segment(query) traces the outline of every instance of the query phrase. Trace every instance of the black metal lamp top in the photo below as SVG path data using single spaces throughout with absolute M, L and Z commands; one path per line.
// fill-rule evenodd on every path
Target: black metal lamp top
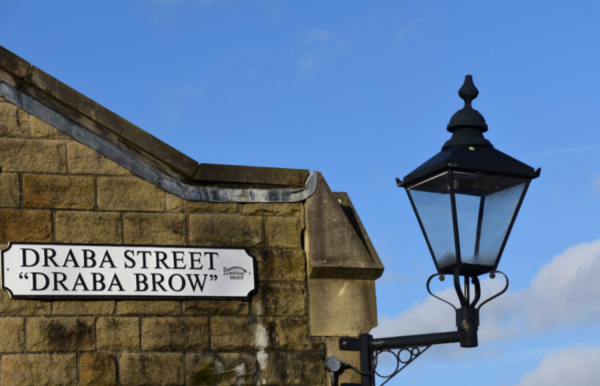
M 494 148 L 482 134 L 489 129 L 483 116 L 470 105 L 479 94 L 471 75 L 467 75 L 458 95 L 465 101 L 464 107 L 453 115 L 447 129 L 453 136 L 443 145 L 442 150 L 405 177 L 404 182 L 398 181 L 406 190 L 439 273 L 446 274 L 456 272 L 466 276 L 476 276 L 496 270 L 505 245 L 528 187 L 531 180 L 539 176 L 540 172 Z
M 475 86 L 471 75 L 466 75 L 464 83 L 458 93 L 465 103 L 464 107 L 453 115 L 446 129 L 454 135 L 443 145 L 442 151 L 435 155 L 412 172 L 405 176 L 403 184 L 408 185 L 428 177 L 442 170 L 450 168 L 474 172 L 483 172 L 507 174 L 531 178 L 539 177 L 539 171 L 513 158 L 494 148 L 490 141 L 483 137 L 483 133 L 487 131 L 488 127 L 483 116 L 476 110 L 472 108 L 472 101 L 478 96 L 479 92 Z

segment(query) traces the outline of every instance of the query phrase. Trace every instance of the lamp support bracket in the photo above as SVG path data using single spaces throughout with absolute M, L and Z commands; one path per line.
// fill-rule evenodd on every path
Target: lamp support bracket
M 361 364 L 360 371 L 347 364 L 343 368 L 350 368 L 358 372 L 361 376 L 361 384 L 351 384 L 345 383 L 340 386 L 374 386 L 378 355 L 384 353 L 390 353 L 396 357 L 397 361 L 397 365 L 395 370 L 391 375 L 381 377 L 390 379 L 398 373 L 430 347 L 437 344 L 454 343 L 460 342 L 460 334 L 458 330 L 450 332 L 427 334 L 382 338 L 375 339 L 369 334 L 361 334 L 359 338 L 343 337 L 339 339 L 339 349 L 345 351 L 360 351 L 360 360 Z M 402 351 L 408 352 L 409 356 L 408 360 L 403 360 L 399 357 Z M 397 354 L 390 350 L 400 350 Z

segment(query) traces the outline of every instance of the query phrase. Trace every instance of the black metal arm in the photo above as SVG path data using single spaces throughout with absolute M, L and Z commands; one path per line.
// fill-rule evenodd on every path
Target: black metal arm
M 375 374 L 386 379 L 382 386 L 433 345 L 452 343 L 460 343 L 461 347 L 474 347 L 478 345 L 477 334 L 479 323 L 479 309 L 489 301 L 505 292 L 509 286 L 508 278 L 501 271 L 493 271 L 490 276 L 494 278 L 496 273 L 502 274 L 506 279 L 506 285 L 502 291 L 485 301 L 479 307 L 475 307 L 480 299 L 480 285 L 479 280 L 476 276 L 472 277 L 465 276 L 465 290 L 461 291 L 458 272 L 455 272 L 454 284 L 461 304 L 461 308 L 457 308 L 447 301 L 433 294 L 429 287 L 432 278 L 440 275 L 432 275 L 427 282 L 427 289 L 431 295 L 451 305 L 456 310 L 456 323 L 457 331 L 437 333 L 381 338 L 374 339 L 370 334 L 361 334 L 359 338 L 343 337 L 339 339 L 339 350 L 360 351 L 360 370 L 349 364 L 340 361 L 335 357 L 328 358 L 325 367 L 330 373 L 333 386 L 337 386 L 338 376 L 346 369 L 350 368 L 361 375 L 361 384 L 342 384 L 342 386 L 375 386 Z M 389 375 L 382 375 L 376 372 L 378 355 L 385 352 L 390 353 L 396 357 L 397 361 L 396 369 Z M 469 278 L 474 285 L 475 293 L 471 302 L 469 291 Z M 403 352 L 410 354 L 408 359 L 402 359 L 399 355 Z M 443 275 L 439 278 L 443 281 Z M 400 350 L 395 352 L 390 350 Z

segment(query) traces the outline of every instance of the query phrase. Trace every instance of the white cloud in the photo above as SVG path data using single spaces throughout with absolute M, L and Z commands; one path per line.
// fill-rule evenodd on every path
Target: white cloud
M 330 31 L 320 28 L 316 28 L 298 33 L 300 54 L 297 63 L 297 70 L 300 75 L 304 77 L 309 77 L 314 73 L 317 67 L 326 62 L 339 55 L 348 49 L 349 45 L 347 41 L 341 38 L 336 34 Z
M 159 102 L 161 109 L 167 113 L 170 121 L 175 122 L 184 114 L 190 104 L 201 99 L 203 94 L 203 86 L 190 85 L 185 85 L 177 89 L 163 90 L 156 95 Z
M 487 304 L 481 309 L 479 335 L 480 343 L 504 338 L 526 332 L 531 333 L 553 330 L 572 325 L 597 326 L 600 320 L 600 282 L 597 277 L 600 270 L 600 239 L 591 243 L 584 243 L 568 248 L 541 269 L 531 282 L 530 287 L 519 291 L 510 291 Z M 372 333 L 377 336 L 390 336 L 447 331 L 455 329 L 453 309 L 433 298 L 429 298 L 394 318 L 381 317 L 379 325 Z M 482 299 L 501 289 L 503 283 L 500 278 L 494 280 L 488 279 L 482 280 L 482 291 L 487 292 Z M 455 299 L 456 295 L 452 288 L 435 294 L 446 299 Z
M 593 194 L 597 194 L 600 193 L 600 173 L 595 179 L 593 183 Z
M 400 40 L 401 39 L 411 30 L 420 22 L 420 19 L 417 18 L 406 25 L 396 34 L 396 39 Z
M 315 29 L 308 31 L 304 32 L 305 38 L 305 42 L 307 43 L 318 42 L 324 42 L 328 41 L 331 37 L 331 33 L 320 28 L 315 28 Z
M 529 155 L 529 157 L 542 157 L 559 155 L 561 154 L 578 153 L 596 150 L 600 149 L 600 146 L 589 146 L 585 147 L 567 148 L 553 150 L 545 152 L 534 153 Z
M 536 370 L 525 375 L 520 381 L 518 386 L 563 386 L 567 385 L 586 386 L 595 386 L 600 384 L 600 372 L 597 367 L 600 363 L 600 349 L 594 348 L 581 347 L 566 349 L 557 353 L 553 353 L 544 357 Z

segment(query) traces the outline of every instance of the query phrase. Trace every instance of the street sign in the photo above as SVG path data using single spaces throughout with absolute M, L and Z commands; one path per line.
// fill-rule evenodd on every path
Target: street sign
M 257 284 L 255 258 L 242 249 L 191 247 L 53 244 L 23 243 L 11 243 L 8 248 L 2 251 L 2 288 L 15 298 L 224 298 L 249 298 L 255 293 Z

